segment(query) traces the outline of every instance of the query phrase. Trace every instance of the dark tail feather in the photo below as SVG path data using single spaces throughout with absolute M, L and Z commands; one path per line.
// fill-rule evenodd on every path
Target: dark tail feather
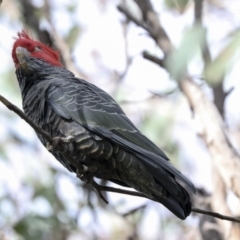
M 191 202 L 189 196 L 189 195 L 188 196 L 188 200 L 183 202 L 178 202 L 174 197 L 169 194 L 164 198 L 154 194 L 151 194 L 154 196 L 155 200 L 159 202 L 165 206 L 167 208 L 174 214 L 178 217 L 183 220 L 191 213 Z M 186 192 L 183 194 L 189 194 L 184 190 Z
M 178 199 L 179 200 L 176 200 L 176 196 L 174 197 L 169 193 L 168 192 L 166 197 L 160 197 L 160 196 L 153 193 L 152 194 L 153 198 L 154 196 L 154 200 L 162 204 L 167 208 L 174 214 L 178 217 L 183 220 L 191 213 L 191 203 L 189 195 L 185 189 L 179 184 L 178 183 L 179 189 L 179 193 L 181 190 L 181 194 L 179 194 Z M 126 184 L 120 181 L 111 179 L 110 181 L 125 187 L 131 187 Z

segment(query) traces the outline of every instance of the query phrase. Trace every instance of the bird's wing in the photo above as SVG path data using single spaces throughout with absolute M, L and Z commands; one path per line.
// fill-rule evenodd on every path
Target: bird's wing
M 142 134 L 139 131 L 127 117 L 119 106 L 107 93 L 95 86 L 83 80 L 75 79 L 69 82 L 63 81 L 58 81 L 50 86 L 47 93 L 48 102 L 56 113 L 62 117 L 76 122 L 98 135 L 103 136 L 108 139 L 136 155 L 138 158 L 159 182 L 168 189 L 172 189 L 173 193 L 176 184 L 173 177 L 174 176 L 185 183 L 191 190 L 195 191 L 193 184 L 170 164 L 167 157 L 158 147 Z

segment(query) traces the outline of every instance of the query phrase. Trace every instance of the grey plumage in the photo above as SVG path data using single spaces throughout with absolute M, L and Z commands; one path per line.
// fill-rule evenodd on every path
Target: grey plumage
M 139 131 L 127 117 L 118 104 L 105 92 L 94 85 L 87 82 L 81 79 L 75 78 L 73 74 L 64 68 L 53 66 L 36 58 L 26 57 L 27 67 L 17 69 L 16 73 L 22 93 L 24 111 L 31 119 L 43 129 L 51 134 L 52 137 L 65 137 L 74 136 L 74 141 L 68 144 L 68 152 L 75 161 L 79 162 L 88 167 L 94 176 L 103 179 L 109 180 L 118 184 L 131 187 L 163 204 L 177 216 L 183 220 L 191 213 L 191 202 L 188 193 L 177 181 L 177 179 L 184 183 L 190 190 L 195 191 L 193 184 L 177 170 L 171 165 L 167 157 L 159 148 L 143 135 Z M 74 166 L 73 166 L 62 156 L 60 152 L 54 151 L 53 154 L 63 165 L 71 171 L 77 172 Z M 45 147 L 47 143 L 42 136 L 37 135 Z

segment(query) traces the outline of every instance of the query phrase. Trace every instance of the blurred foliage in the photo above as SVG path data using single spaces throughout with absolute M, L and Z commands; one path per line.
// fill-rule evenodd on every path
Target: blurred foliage
M 165 6 L 172 10 L 176 10 L 180 12 L 181 13 L 183 13 L 186 9 L 187 6 L 189 2 L 193 2 L 192 1 L 186 0 L 164 0 L 164 4 L 167 5 Z
M 172 111 L 172 109 L 168 109 L 164 111 L 168 111 L 168 114 L 160 114 L 163 109 L 159 109 L 159 111 L 151 111 L 147 113 L 142 121 L 142 126 L 141 124 L 140 130 L 160 148 L 166 153 L 173 163 L 177 164 L 178 149 L 177 145 L 173 141 L 172 137 L 172 132 L 174 124 L 174 119 L 175 115 L 173 114 L 171 117 Z
M 74 13 L 77 7 L 77 4 L 71 3 L 70 2 L 67 6 L 67 11 L 68 9 L 69 13 Z
M 182 40 L 179 46 L 172 54 L 167 61 L 167 66 L 171 75 L 172 78 L 178 81 L 182 79 L 183 75 L 186 71 L 189 64 L 196 56 L 204 46 L 205 40 L 204 42 L 206 31 L 202 26 L 198 25 L 194 25 L 184 33 Z
M 17 223 L 14 227 L 15 231 L 21 236 L 25 237 L 21 239 L 29 240 L 36 239 L 50 239 L 63 240 L 67 238 L 68 236 L 74 229 L 69 228 L 69 225 L 65 225 L 59 229 L 59 226 L 63 224 L 57 217 L 42 217 L 38 215 L 33 215 L 29 214 L 27 218 L 25 218 Z M 65 230 L 64 226 L 67 226 Z
M 70 29 L 68 34 L 66 38 L 65 39 L 66 42 L 70 48 L 72 51 L 72 49 L 75 45 L 76 42 L 78 38 L 81 33 L 81 28 L 80 30 L 79 26 L 76 25 L 74 26 Z
M 11 70 L 5 71 L 7 72 L 2 72 L 1 76 L 0 87 L 1 91 L 12 96 L 14 98 L 14 102 L 15 100 L 18 101 L 20 104 L 21 98 L 21 94 L 18 85 L 16 81 L 16 77 L 15 73 L 12 68 Z
M 233 67 L 235 62 L 239 59 L 240 55 L 240 32 L 238 31 L 232 35 L 226 45 L 213 61 L 206 66 L 203 75 L 207 82 L 211 85 L 216 85 L 223 81 L 223 80 L 228 72 L 232 70 Z
M 0 240 L 2 231 L 8 234 L 10 240 L 33 239 L 53 240 L 80 239 L 147 239 L 150 234 L 155 231 L 156 239 L 173 239 L 172 236 L 178 235 L 176 239 L 183 239 L 184 233 L 190 231 L 193 227 L 181 222 L 152 202 L 132 213 L 124 215 L 119 213 L 131 211 L 133 203 L 138 202 L 137 198 L 121 198 L 113 194 L 116 199 L 108 205 L 102 202 L 90 186 L 81 183 L 77 178 L 57 164 L 53 158 L 43 150 L 33 132 L 23 125 L 21 119 L 0 105 L 0 211 Z M 126 108 L 127 114 L 133 118 L 142 132 L 166 152 L 175 165 L 179 165 L 179 151 L 177 143 L 172 139 L 177 116 L 177 106 L 181 104 L 160 95 L 156 101 L 150 101 L 143 105 L 131 103 Z M 179 45 L 166 62 L 172 78 L 180 80 L 192 61 L 201 55 L 201 50 L 205 48 L 206 38 L 208 29 L 199 25 L 193 25 L 182 33 L 182 39 Z M 43 33 L 42 29 L 50 29 L 43 6 L 38 7 L 39 2 L 28 0 L 24 1 L 10 0 L 3 2 L 7 10 L 1 14 L 1 22 L 9 16 L 11 27 L 18 29 L 22 27 L 19 20 L 34 32 Z M 236 32 L 229 38 L 224 48 L 220 51 L 212 62 L 206 65 L 203 74 L 209 84 L 213 85 L 223 81 L 225 76 L 230 70 L 239 53 L 240 34 Z M 72 26 L 64 30 L 66 43 L 73 51 L 76 46 L 78 38 L 84 34 L 83 28 L 76 20 L 82 16 L 75 16 L 75 12 L 80 2 L 74 1 L 66 5 L 66 11 L 72 21 Z M 1 73 L 0 89 L 2 93 L 17 105 L 21 105 L 20 94 L 13 68 Z M 167 8 L 183 14 L 192 6 L 193 1 L 187 0 L 164 0 L 163 2 Z M 104 77 L 108 78 L 109 88 L 114 88 L 119 90 L 124 82 L 120 80 L 112 87 L 112 69 L 104 70 Z M 142 18 L 140 10 L 133 0 L 127 0 L 127 5 L 138 19 Z M 131 91 L 111 91 L 120 95 L 115 97 L 123 101 Z M 103 7 L 106 13 L 108 5 L 114 1 L 98 0 L 98 4 Z M 148 236 L 144 235 L 142 226 L 150 226 L 155 224 L 154 229 L 146 229 Z M 140 30 L 137 34 L 138 39 L 146 38 Z M 154 206 L 154 211 L 150 215 L 148 207 Z M 24 7 L 27 3 L 29 8 L 26 15 Z M 152 215 L 158 220 L 153 223 Z M 164 97 L 167 101 L 160 101 Z M 143 225 L 147 218 L 148 223 Z M 38 29 L 34 29 L 37 23 Z M 113 34 L 109 31 L 109 37 Z M 131 206 L 127 208 L 129 201 Z M 60 8 L 58 3 L 56 9 Z

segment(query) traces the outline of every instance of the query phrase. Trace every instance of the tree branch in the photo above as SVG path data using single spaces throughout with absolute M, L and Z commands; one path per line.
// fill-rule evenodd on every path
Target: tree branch
M 194 15 L 195 23 L 201 23 L 202 21 L 202 12 L 203 4 L 203 0 L 194 0 Z
M 49 144 L 54 144 L 55 141 L 54 140 L 49 133 L 48 133 L 42 129 L 36 124 L 24 113 L 16 106 L 14 105 L 5 98 L 4 97 L 0 95 L 0 101 L 9 109 L 14 112 L 29 124 L 37 133 L 41 135 L 47 140 Z M 83 172 L 84 170 L 83 166 L 79 163 L 78 163 L 69 155 L 58 145 L 57 148 L 66 159 L 74 166 L 79 170 Z M 99 194 L 100 198 L 107 203 L 107 201 L 101 193 L 101 189 L 100 191 L 98 187 L 99 185 L 97 183 L 93 182 L 93 186 Z
M 48 133 L 43 130 L 28 117 L 27 117 L 25 113 L 24 113 L 16 106 L 10 102 L 5 98 L 1 95 L 0 96 L 0 101 L 9 109 L 14 112 L 20 117 L 28 123 L 35 131 L 43 136 L 49 143 L 53 143 L 53 140 L 49 133 Z
M 160 66 L 160 67 L 165 68 L 165 64 L 164 59 L 161 59 L 151 54 L 150 54 L 146 51 L 144 51 L 142 55 L 143 55 L 144 58 L 149 60 L 155 63 Z
M 209 204 L 210 210 L 216 211 L 220 209 L 224 215 L 232 215 L 228 205 L 226 201 L 227 195 L 227 187 L 220 173 L 216 162 L 212 162 L 212 174 L 213 190 L 211 200 L 211 204 Z M 223 86 L 223 82 L 224 78 L 219 80 L 217 85 L 212 86 L 213 91 L 214 103 L 222 117 L 224 120 L 224 105 L 226 97 L 227 96 L 224 91 Z M 204 68 L 203 73 L 207 66 L 212 63 L 212 58 L 208 44 L 207 39 L 207 30 L 204 33 L 204 43 L 201 49 L 202 56 L 204 64 Z M 202 24 L 203 6 L 203 0 L 194 0 L 194 25 L 199 25 L 204 28 Z M 222 234 L 226 239 L 232 238 L 230 231 L 231 228 L 237 228 L 229 222 L 219 220 L 218 223 L 221 230 L 222 228 Z M 210 80 L 212 79 L 207 79 Z
M 16 106 L 10 102 L 5 98 L 1 95 L 0 96 L 0 101 L 9 109 L 14 112 L 20 117 L 28 123 L 36 132 L 44 137 L 49 143 L 53 143 L 54 139 L 50 136 L 50 134 L 41 129 L 38 125 L 37 125 L 23 112 Z M 147 198 L 154 201 L 154 199 L 149 198 L 144 195 L 144 194 L 134 191 L 125 190 L 120 188 L 115 188 L 107 186 L 104 186 L 97 184 L 94 180 L 91 184 L 96 190 L 99 194 L 101 199 L 107 203 L 108 203 L 104 196 L 101 193 L 101 191 L 105 191 L 110 192 L 119 193 L 132 196 L 142 197 Z M 240 222 L 240 218 L 233 217 L 222 215 L 221 214 L 196 208 L 192 208 L 192 212 L 208 215 L 225 220 L 236 222 Z M 83 166 L 72 159 L 69 155 L 64 152 L 64 150 L 59 147 L 59 149 L 58 149 L 68 161 L 78 169 L 83 170 Z
M 215 212 L 202 210 L 203 209 L 195 208 L 196 207 L 192 208 L 192 211 L 196 213 L 212 216 L 216 218 L 229 221 L 236 222 L 240 223 L 240 218 L 236 217 L 226 216 Z
M 215 106 L 210 100 L 209 101 L 197 84 L 194 83 L 186 71 L 182 78 L 177 81 L 179 88 L 185 95 L 189 102 L 191 108 L 201 121 L 202 123 L 202 132 L 201 136 L 208 149 L 212 159 L 213 172 L 216 171 L 224 186 L 232 190 L 240 199 L 240 190 L 239 186 L 240 178 L 240 158 L 226 136 L 224 124 L 223 120 L 220 115 L 224 116 L 224 101 L 226 96 L 223 90 L 222 82 L 217 86 L 213 87 L 214 99 Z M 125 7 L 117 8 L 129 19 L 139 26 L 144 28 L 155 41 L 164 54 L 164 59 L 168 59 L 172 54 L 174 47 L 160 22 L 159 17 L 153 10 L 150 0 L 135 0 L 142 11 L 143 20 L 137 21 L 131 13 Z M 229 239 L 236 239 L 239 226 L 231 224 L 229 232 L 229 224 L 221 224 L 223 227 L 223 235 Z M 202 24 L 202 10 L 203 0 L 195 0 L 195 20 L 194 24 Z M 211 57 L 206 38 L 205 36 L 205 45 L 202 51 L 203 58 L 206 66 L 211 61 Z M 157 64 L 168 71 L 162 60 L 145 53 L 143 57 Z M 214 217 L 221 217 L 221 215 L 214 215 Z M 148 28 L 144 27 L 147 23 Z M 157 35 L 152 33 L 160 33 Z M 228 208 L 224 208 L 224 210 L 228 210 Z M 222 193 L 221 198 L 224 197 Z
M 194 111 L 200 118 L 202 122 L 203 128 L 203 132 L 202 136 L 203 140 L 207 146 L 214 162 L 216 162 L 216 167 L 218 167 L 222 178 L 223 178 L 226 185 L 240 198 L 240 190 L 239 186 L 240 178 L 240 159 L 238 155 L 229 142 L 225 133 L 224 128 L 224 124 L 221 117 L 218 112 L 214 104 L 209 100 L 206 97 L 202 91 L 192 80 L 186 72 L 185 76 L 188 76 L 178 81 L 179 87 L 185 95 Z M 129 10 L 122 6 L 118 6 L 118 8 L 128 19 L 132 21 L 139 26 L 144 28 L 152 37 L 157 42 L 158 46 L 162 49 L 165 54 L 165 58 L 169 56 L 174 48 L 168 37 L 164 37 L 164 41 L 169 40 L 169 43 L 165 45 L 160 44 L 161 41 L 157 41 L 161 35 L 157 36 L 155 34 L 157 28 L 160 29 L 156 32 L 164 33 L 164 35 L 167 35 L 165 31 L 159 21 L 151 21 L 151 26 L 146 24 L 143 20 L 139 20 L 134 17 Z M 137 4 L 139 4 L 146 1 L 150 3 L 150 0 L 135 0 Z M 155 15 L 157 14 L 150 9 L 142 9 L 143 11 L 150 12 Z M 149 21 L 152 19 L 146 19 Z
M 173 49 L 169 39 L 165 31 L 161 28 L 159 28 L 161 29 L 154 27 L 158 25 L 158 18 L 156 18 L 154 13 L 151 11 L 148 12 L 148 14 L 151 25 L 145 22 L 140 20 L 131 14 L 131 13 L 124 5 L 120 5 L 116 7 L 118 8 L 118 10 L 126 15 L 126 17 L 137 25 L 145 29 L 161 48 L 165 56 L 169 54 L 172 50 Z
M 51 8 L 49 4 L 49 1 L 45 0 L 44 1 L 44 10 L 43 12 L 45 16 L 48 21 L 51 28 L 51 34 L 52 32 L 53 39 L 57 47 L 60 51 L 66 67 L 69 71 L 73 72 L 75 76 L 83 78 L 88 79 L 88 76 L 84 72 L 79 70 L 73 60 L 71 54 L 69 47 L 64 39 L 57 31 L 53 23 L 51 15 Z

